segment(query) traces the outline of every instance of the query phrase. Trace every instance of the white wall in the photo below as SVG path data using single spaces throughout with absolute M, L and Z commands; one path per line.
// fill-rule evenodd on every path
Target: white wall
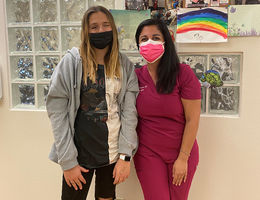
M 202 117 L 199 132 L 198 141 L 199 139 L 201 158 L 198 172 L 196 175 L 191 192 L 190 199 L 229 200 L 238 200 L 242 199 L 259 200 L 260 196 L 259 188 L 260 168 L 260 120 L 259 116 L 260 110 L 260 96 L 258 87 L 260 79 L 260 65 L 258 58 L 260 51 L 260 37 L 240 38 L 230 38 L 227 44 L 189 45 L 187 44 L 178 46 L 179 51 L 188 52 L 243 52 L 243 59 L 241 91 L 240 117 L 236 119 L 228 118 L 216 118 Z
M 227 44 L 187 44 L 178 46 L 178 50 L 182 52 L 243 52 L 243 62 L 241 106 L 240 118 L 201 117 L 198 139 L 200 147 L 200 160 L 199 167 L 194 179 L 190 194 L 190 200 L 260 200 L 260 194 L 259 190 L 260 170 L 260 91 L 259 87 L 260 79 L 260 66 L 258 57 L 260 54 L 260 37 L 257 38 L 252 37 L 248 38 L 231 38 Z M 7 57 L 6 36 L 3 0 L 0 0 L 0 36 L 1 40 L 0 57 L 0 68 L 2 72 L 3 94 L 3 98 L 0 102 L 0 199 L 7 200 L 55 200 L 60 199 L 61 181 L 61 171 L 59 167 L 48 160 L 48 154 L 53 140 L 49 121 L 45 112 L 34 112 L 12 111 L 9 108 L 9 93 Z M 118 187 L 118 191 L 119 197 L 123 197 L 128 200 L 143 200 L 139 184 L 133 168 L 132 173 L 129 179 Z M 93 200 L 93 186 L 88 200 Z

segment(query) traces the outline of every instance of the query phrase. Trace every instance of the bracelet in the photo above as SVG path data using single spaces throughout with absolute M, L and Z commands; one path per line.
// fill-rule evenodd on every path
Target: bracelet
M 185 152 L 181 150 L 179 151 L 184 154 L 188 157 L 190 156 L 190 154 Z

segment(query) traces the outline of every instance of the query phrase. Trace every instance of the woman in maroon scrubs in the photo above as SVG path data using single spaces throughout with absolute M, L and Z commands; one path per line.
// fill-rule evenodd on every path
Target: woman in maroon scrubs
M 136 40 L 140 53 L 148 63 L 141 68 L 135 70 L 138 77 L 140 91 L 137 100 L 137 109 L 139 116 L 137 131 L 139 138 L 139 148 L 134 158 L 136 170 L 144 194 L 145 200 L 186 200 L 199 159 L 198 145 L 196 139 L 197 132 L 199 124 L 201 99 L 200 84 L 193 71 L 188 65 L 180 64 L 176 51 L 169 32 L 166 25 L 160 20 L 149 19 L 142 22 L 139 26 L 136 33 Z

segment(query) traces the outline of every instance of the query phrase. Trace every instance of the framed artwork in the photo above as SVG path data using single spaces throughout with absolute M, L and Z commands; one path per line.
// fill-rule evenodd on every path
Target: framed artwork
M 120 45 L 120 49 L 126 51 L 137 51 L 137 48 L 135 40 L 135 33 L 137 28 L 140 23 L 146 19 L 148 19 L 151 17 L 150 14 L 150 10 L 143 10 L 139 11 L 135 10 L 110 10 L 114 18 L 117 28 L 118 32 L 118 36 Z

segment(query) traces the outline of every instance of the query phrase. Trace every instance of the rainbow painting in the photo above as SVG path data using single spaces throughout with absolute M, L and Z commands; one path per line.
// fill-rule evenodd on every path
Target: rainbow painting
M 181 43 L 208 43 L 223 42 L 227 42 L 228 23 L 228 19 L 227 8 L 221 7 L 217 7 L 215 8 L 183 8 L 178 10 L 177 19 L 176 42 Z

